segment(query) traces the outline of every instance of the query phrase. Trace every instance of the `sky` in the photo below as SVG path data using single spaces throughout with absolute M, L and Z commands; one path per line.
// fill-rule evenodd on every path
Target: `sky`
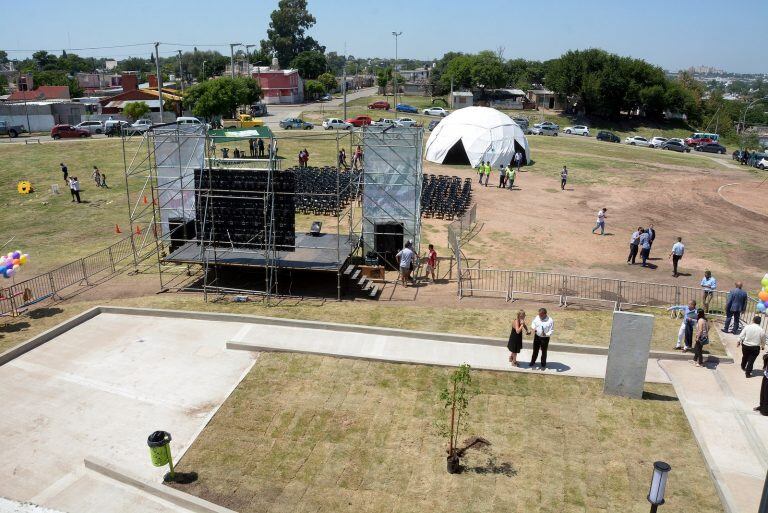
M 370 0 L 308 0 L 309 11 L 317 18 L 317 24 L 308 32 L 329 50 L 343 53 L 346 44 L 347 54 L 359 57 L 395 57 L 394 31 L 402 32 L 398 45 L 399 58 L 435 59 L 450 51 L 473 52 L 504 47 L 504 57 L 544 60 L 556 57 L 569 49 L 602 48 L 610 52 L 643 59 L 672 71 L 702 64 L 733 72 L 768 73 L 767 52 L 768 0 L 735 0 L 728 2 L 705 0 L 688 0 L 630 2 L 625 0 L 537 1 L 497 0 L 390 0 L 385 2 Z M 271 11 L 277 6 L 278 0 L 230 0 L 226 2 L 195 0 L 176 1 L 158 0 L 132 0 L 127 2 L 39 0 L 32 2 L 14 2 L 3 8 L 0 18 L 0 49 L 8 50 L 10 58 L 25 58 L 38 48 L 60 53 L 64 48 L 84 56 L 114 57 L 149 56 L 153 49 L 149 43 L 160 40 L 162 57 L 195 47 L 228 53 L 227 43 L 238 42 L 256 44 L 265 37 Z M 82 50 L 78 49 L 122 45 L 140 45 L 108 49 Z

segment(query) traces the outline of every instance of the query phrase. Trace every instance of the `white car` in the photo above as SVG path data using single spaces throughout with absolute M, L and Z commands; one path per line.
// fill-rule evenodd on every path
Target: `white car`
M 104 127 L 101 121 L 97 121 L 93 120 L 94 121 L 84 121 L 74 126 L 74 128 L 85 130 L 93 134 L 99 134 L 103 133 Z
M 194 117 L 181 116 L 176 118 L 176 123 L 182 125 L 203 125 L 203 124 L 198 118 Z
M 538 127 L 540 128 L 544 128 L 558 130 L 561 128 L 555 123 L 547 121 L 545 121 L 541 123 L 533 124 L 534 128 Z
M 444 117 L 446 116 L 450 113 L 441 107 L 432 107 L 423 110 L 423 114 L 425 115 L 432 116 L 437 116 Z
M 144 118 L 145 119 L 140 119 L 136 121 L 127 128 L 126 133 L 131 134 L 141 134 L 145 132 L 150 128 L 151 128 L 152 124 L 151 120 Z
M 661 148 L 663 144 L 667 142 L 668 140 L 667 138 L 659 137 L 654 137 L 648 142 L 648 146 L 651 148 Z
M 336 129 L 352 129 L 353 125 L 339 118 L 328 118 L 322 122 L 322 127 L 327 130 Z
M 397 126 L 406 127 L 411 127 L 416 126 L 417 122 L 411 118 L 398 118 L 394 120 L 397 125 Z
M 543 135 L 558 136 L 558 129 L 551 126 L 534 125 L 534 126 L 530 131 L 531 134 L 536 135 Z
M 570 134 L 586 136 L 590 136 L 589 127 L 582 125 L 575 125 L 577 126 L 567 127 L 562 130 L 567 134 Z
M 397 120 L 389 118 L 380 118 L 379 120 L 373 121 L 372 121 L 370 125 L 372 126 L 383 127 L 396 126 L 400 126 Z
M 759 161 L 755 164 L 756 167 L 762 170 L 768 169 L 768 158 L 764 157 Z
M 625 144 L 636 146 L 641 146 L 648 147 L 650 143 L 646 138 L 639 136 L 630 136 L 625 138 Z

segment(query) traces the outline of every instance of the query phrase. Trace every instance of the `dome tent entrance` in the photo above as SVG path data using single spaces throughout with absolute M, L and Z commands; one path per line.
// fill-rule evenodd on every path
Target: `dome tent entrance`
M 530 151 L 527 139 L 521 128 L 507 115 L 495 109 L 486 107 L 466 107 L 453 112 L 442 120 L 435 128 L 427 141 L 425 156 L 426 160 L 440 164 L 469 164 L 476 167 L 481 161 L 489 161 L 493 167 L 510 164 L 516 151 L 521 151 L 526 163 L 530 163 Z

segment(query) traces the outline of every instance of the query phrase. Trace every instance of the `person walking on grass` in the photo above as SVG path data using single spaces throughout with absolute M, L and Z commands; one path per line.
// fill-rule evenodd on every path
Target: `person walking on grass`
M 639 242 L 640 236 L 643 232 L 643 228 L 638 226 L 637 230 L 632 233 L 629 244 L 630 248 L 629 254 L 627 259 L 627 263 L 632 265 L 636 264 L 636 258 L 638 253 L 639 247 Z
M 642 261 L 641 267 L 647 267 L 647 261 L 649 257 L 651 247 L 650 242 L 650 236 L 647 230 L 643 230 L 639 237 L 640 254 Z
M 94 164 L 93 168 L 92 177 L 97 187 L 101 187 L 101 174 L 98 168 Z
M 523 343 L 523 330 L 529 336 L 531 332 L 525 321 L 526 313 L 522 310 L 518 310 L 510 335 L 507 348 L 510 352 L 509 362 L 516 367 L 518 366 L 517 358 L 522 349 Z
M 717 283 L 716 279 L 712 276 L 711 271 L 705 269 L 704 278 L 701 280 L 700 285 L 703 291 L 703 307 L 705 312 L 708 313 L 710 304 L 715 292 L 717 288 Z
M 698 367 L 704 367 L 703 352 L 703 346 L 709 344 L 709 338 L 708 336 L 709 326 L 706 314 L 703 309 L 698 309 L 694 340 L 694 356 L 692 362 Z
M 106 176 L 102 171 L 101 176 L 101 182 L 100 186 L 104 188 L 109 188 L 106 181 Z
M 564 165 L 562 170 L 561 171 L 560 175 L 561 181 L 561 190 L 564 192 L 568 177 L 568 171 L 566 166 Z
M 683 318 L 678 334 L 676 344 L 674 348 L 676 350 L 681 350 L 685 352 L 690 350 L 692 346 L 693 332 L 697 317 L 696 300 L 692 300 L 686 305 L 677 305 L 668 308 L 668 311 L 681 311 Z
M 70 188 L 72 196 L 72 202 L 81 203 L 80 192 L 80 185 L 77 177 L 70 177 Z
M 507 180 L 509 190 L 513 189 L 517 171 L 516 170 L 511 164 L 507 169 Z
M 752 323 L 744 328 L 739 336 L 737 347 L 741 345 L 742 351 L 741 369 L 744 371 L 747 378 L 751 377 L 754 363 L 761 350 L 764 349 L 766 341 L 766 335 L 760 324 L 762 320 L 760 316 L 755 316 Z
M 63 174 L 63 178 L 65 182 L 65 183 L 69 184 L 68 175 L 68 169 L 66 165 L 62 162 L 61 164 L 60 162 L 60 167 Z
M 596 226 L 592 230 L 593 235 L 597 229 L 600 228 L 600 235 L 605 235 L 605 220 L 607 216 L 607 208 L 603 207 L 602 209 L 598 211 L 597 216 Z
M 669 256 L 672 260 L 673 268 L 673 277 L 678 277 L 679 275 L 678 268 L 679 262 L 683 257 L 685 251 L 685 247 L 682 242 L 682 238 L 678 236 L 677 241 L 673 246 Z
M 534 331 L 533 350 L 529 368 L 533 368 L 539 355 L 539 351 L 541 351 L 541 370 L 546 369 L 547 350 L 550 338 L 554 330 L 554 323 L 553 318 L 549 317 L 545 308 L 541 308 L 538 312 L 538 316 L 533 320 L 531 327 Z
M 431 279 L 432 283 L 435 283 L 436 278 L 435 275 L 435 270 L 437 262 L 437 254 L 434 248 L 433 244 L 428 244 L 428 251 L 426 257 L 427 262 L 426 269 L 426 275 L 428 279 L 431 275 Z
M 411 247 L 411 242 L 407 241 L 403 249 L 396 254 L 396 258 L 398 262 L 400 275 L 402 281 L 403 287 L 407 287 L 407 281 L 412 281 L 411 274 L 413 267 L 415 255 Z
M 742 290 L 743 282 L 736 282 L 733 288 L 729 291 L 726 302 L 726 317 L 722 332 L 727 334 L 733 320 L 733 326 L 732 333 L 735 335 L 739 333 L 740 317 L 746 309 L 748 298 L 748 294 Z

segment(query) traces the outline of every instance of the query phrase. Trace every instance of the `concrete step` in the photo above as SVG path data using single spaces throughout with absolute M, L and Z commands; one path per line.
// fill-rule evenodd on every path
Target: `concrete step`
M 345 269 L 343 273 L 345 276 L 349 276 L 355 269 L 357 267 L 353 264 L 349 264 Z
M 358 280 L 357 284 L 363 288 L 363 290 L 368 287 L 363 287 L 363 285 L 369 280 L 367 277 L 363 276 Z
M 356 269 L 351 276 L 351 280 L 355 281 L 356 280 L 358 279 L 361 274 L 361 270 L 357 269 Z
M 377 298 L 379 293 L 379 285 L 373 285 L 373 287 L 370 292 L 369 291 L 368 297 L 373 298 Z

